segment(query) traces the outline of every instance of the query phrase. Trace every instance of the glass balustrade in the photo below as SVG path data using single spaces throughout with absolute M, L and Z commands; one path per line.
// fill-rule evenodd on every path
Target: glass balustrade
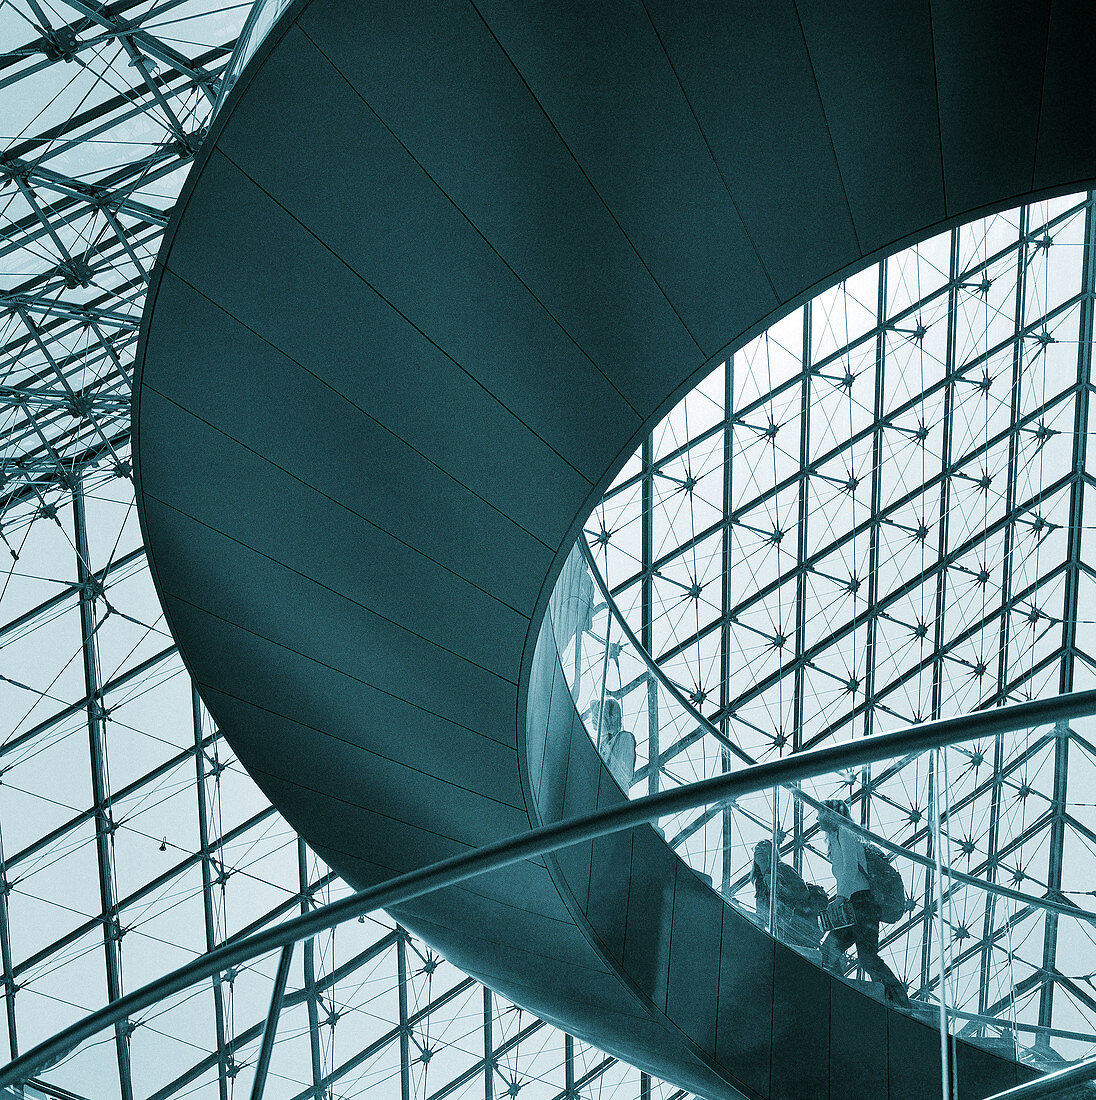
M 1061 784 L 1044 782 L 1073 744 L 1087 744 L 1096 721 L 1083 718 L 918 753 L 664 817 L 655 826 L 682 859 L 708 880 L 728 905 L 796 951 L 897 1010 L 1045 1073 L 1096 1055 L 1096 915 L 1083 907 L 1096 885 L 1073 870 L 1088 865 L 1070 845 L 1096 840 L 1096 801 L 1066 800 Z M 569 558 L 551 600 L 548 620 L 568 685 L 589 736 L 622 791 L 634 798 L 755 763 L 735 742 L 735 719 L 716 725 L 702 714 L 695 700 L 646 659 L 644 647 L 618 615 L 594 563 L 579 547 Z M 195 1003 L 195 986 L 136 1014 L 123 1030 L 155 1028 L 159 1019 L 176 1019 Z M 100 1034 L 60 1056 L 69 1072 L 86 1072 L 114 1050 Z M 269 953 L 238 967 L 236 981 L 255 981 L 276 1000 L 278 953 Z M 980 842 L 986 774 L 993 775 L 996 851 L 987 851 Z M 258 1025 L 249 1032 L 245 1057 L 258 1060 L 263 1031 Z M 849 880 L 849 863 L 866 878 L 841 891 L 837 875 Z M 1050 966 L 1059 978 L 1051 987 L 1042 979 Z M 296 995 L 285 1002 L 289 1012 L 298 1008 Z M 1087 1085 L 1071 1095 L 1096 1095 Z
M 251 9 L 222 77 L 213 112 L 214 116 L 220 110 L 243 69 L 259 47 L 280 16 L 289 6 L 291 0 L 258 0 Z
M 958 1036 L 1046 1071 L 1096 1053 L 1096 915 L 1082 907 L 1096 892 L 1096 883 L 1070 880 L 1071 845 L 1087 835 L 1096 847 L 1096 807 L 1067 801 L 1053 783 L 1054 760 L 1096 723 L 1082 719 L 908 756 L 664 818 L 657 825 L 671 847 L 736 909 L 796 950 L 875 996 Z M 738 745 L 734 717 L 715 724 L 700 713 L 720 701 L 692 698 L 647 659 L 643 646 L 614 607 L 594 559 L 577 546 L 551 597 L 551 623 L 566 679 L 588 733 L 621 789 L 633 798 L 755 763 Z M 877 910 L 842 911 L 834 872 L 842 856 L 871 848 L 873 900 L 892 867 L 890 905 L 876 927 Z M 987 851 L 981 842 L 987 778 L 993 783 L 996 851 Z M 1042 979 L 1049 964 L 1060 974 L 1051 998 Z M 1070 821 L 1071 830 L 1041 828 L 1049 819 Z M 878 960 L 872 954 L 875 926 L 878 930 Z M 826 804 L 848 808 L 847 819 Z M 773 755 L 789 752 L 791 746 L 776 746 Z M 1047 888 L 1060 875 L 1061 890 Z

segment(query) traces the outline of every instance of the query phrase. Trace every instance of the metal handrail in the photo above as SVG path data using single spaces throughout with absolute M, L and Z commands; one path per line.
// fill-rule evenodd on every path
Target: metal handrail
M 921 724 L 844 743 L 809 750 L 622 803 L 600 811 L 537 828 L 408 873 L 326 905 L 275 926 L 230 942 L 85 1016 L 0 1069 L 0 1088 L 19 1084 L 68 1056 L 85 1040 L 172 995 L 256 957 L 316 935 L 341 922 L 378 909 L 389 908 L 487 872 L 645 824 L 710 803 L 730 800 L 761 790 L 899 756 L 1038 725 L 1096 714 L 1096 689 Z
M 984 1100 L 1044 1100 L 1044 1098 L 1058 1096 L 1073 1086 L 1089 1082 L 1096 1078 L 1096 1059 L 1091 1059 L 1045 1075 L 1026 1083 L 988 1097 Z

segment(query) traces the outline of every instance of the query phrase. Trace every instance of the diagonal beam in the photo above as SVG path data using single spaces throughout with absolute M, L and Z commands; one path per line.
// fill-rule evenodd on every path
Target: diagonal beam
M 292 959 L 294 944 L 290 943 L 284 946 L 281 951 L 269 1008 L 263 1029 L 260 1049 L 255 1069 L 251 1093 L 251 1100 L 262 1100 L 282 1007 Z

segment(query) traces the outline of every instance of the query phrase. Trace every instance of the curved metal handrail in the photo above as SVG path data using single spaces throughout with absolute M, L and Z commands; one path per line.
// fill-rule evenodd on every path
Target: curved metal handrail
M 1074 1085 L 1086 1084 L 1096 1078 L 1096 1059 L 1090 1059 L 1072 1066 L 1061 1069 L 986 1098 L 986 1100 L 1041 1100 L 1048 1097 L 1062 1096 L 1065 1090 Z
M 275 926 L 228 943 L 85 1016 L 0 1069 L 0 1088 L 22 1083 L 71 1054 L 84 1040 L 148 1007 L 232 967 L 317 934 L 341 922 L 378 909 L 392 907 L 490 871 L 631 828 L 710 803 L 726 801 L 769 788 L 891 758 L 1059 720 L 1096 715 L 1096 689 L 1012 705 L 960 718 L 938 720 L 835 745 L 828 745 L 617 804 L 609 808 L 525 832 L 408 873 L 316 909 Z

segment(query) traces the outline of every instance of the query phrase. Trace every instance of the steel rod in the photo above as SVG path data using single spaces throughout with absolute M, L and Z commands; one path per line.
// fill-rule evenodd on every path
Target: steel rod
M 251 1091 L 251 1100 L 261 1100 L 264 1090 L 289 974 L 295 942 L 285 944 L 281 952 L 269 1009 L 264 1028 Z

